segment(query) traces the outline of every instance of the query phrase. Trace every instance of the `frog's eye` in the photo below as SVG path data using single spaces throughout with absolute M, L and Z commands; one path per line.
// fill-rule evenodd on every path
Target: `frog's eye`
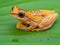
M 25 13 L 21 12 L 17 14 L 19 15 L 18 16 L 22 18 L 25 16 Z

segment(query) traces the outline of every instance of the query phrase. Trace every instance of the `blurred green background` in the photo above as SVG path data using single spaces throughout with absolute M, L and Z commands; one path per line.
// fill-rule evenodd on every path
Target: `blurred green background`
M 0 45 L 60 45 L 60 0 L 0 0 Z M 17 28 L 16 30 L 16 27 L 15 27 L 18 21 L 11 16 L 11 9 L 14 5 L 15 7 L 15 5 L 23 9 L 32 10 L 37 10 L 41 9 L 50 10 L 55 10 L 58 14 L 59 15 L 57 20 L 51 28 L 46 31 L 36 32 L 31 32 L 21 31 L 20 29 L 20 32 Z

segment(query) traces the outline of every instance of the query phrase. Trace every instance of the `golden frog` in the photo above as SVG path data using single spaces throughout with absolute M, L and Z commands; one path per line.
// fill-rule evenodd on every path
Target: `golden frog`
M 27 31 L 36 31 L 45 30 L 51 27 L 56 20 L 58 15 L 54 10 L 34 10 L 36 11 L 24 10 L 19 8 L 15 6 L 12 8 L 12 9 L 11 13 L 13 17 L 14 17 L 19 20 L 18 21 L 18 22 L 16 26 L 19 30 L 20 29 Z

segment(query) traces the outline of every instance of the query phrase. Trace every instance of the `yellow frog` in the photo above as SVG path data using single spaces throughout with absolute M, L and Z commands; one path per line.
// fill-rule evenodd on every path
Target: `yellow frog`
M 18 19 L 18 24 L 15 26 L 19 29 L 21 29 L 27 31 L 38 31 L 45 30 L 51 27 L 56 20 L 58 15 L 58 14 L 54 12 L 56 11 L 50 10 L 34 10 L 36 11 L 25 10 L 21 9 L 16 6 L 15 5 L 12 9 L 11 13 L 13 17 L 16 17 L 14 18 Z

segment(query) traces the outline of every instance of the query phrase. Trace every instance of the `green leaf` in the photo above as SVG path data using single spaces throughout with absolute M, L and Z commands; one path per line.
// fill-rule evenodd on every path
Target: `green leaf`
M 0 45 L 60 45 L 60 0 L 1 0 L 0 3 Z M 56 11 L 58 14 L 58 19 L 57 20 L 51 28 L 46 31 L 35 32 L 31 32 L 21 31 L 20 29 L 20 31 L 15 27 L 18 21 L 11 16 L 11 10 L 14 5 L 15 7 L 15 5 L 23 9 L 30 10 L 37 10 L 41 9 L 42 10 L 43 9 L 48 10 L 52 10 L 52 9 Z

